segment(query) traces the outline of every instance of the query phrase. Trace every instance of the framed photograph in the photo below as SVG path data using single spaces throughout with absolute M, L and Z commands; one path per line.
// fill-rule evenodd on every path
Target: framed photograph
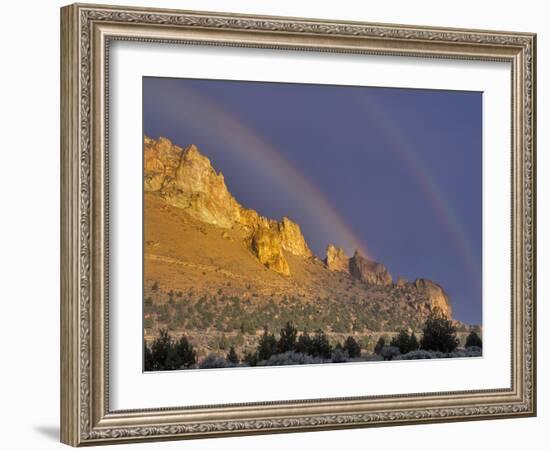
M 61 118 L 62 208 L 61 441 L 74 446 L 142 441 L 532 416 L 536 414 L 535 283 L 536 272 L 535 143 L 536 35 L 528 33 L 457 29 L 75 4 L 61 9 Z

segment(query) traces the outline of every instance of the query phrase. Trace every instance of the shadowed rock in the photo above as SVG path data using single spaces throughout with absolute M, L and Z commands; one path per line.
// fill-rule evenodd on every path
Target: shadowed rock
M 383 264 L 367 259 L 356 250 L 353 257 L 349 261 L 349 269 L 352 276 L 357 279 L 366 283 L 376 285 L 387 286 L 392 284 L 392 277 Z

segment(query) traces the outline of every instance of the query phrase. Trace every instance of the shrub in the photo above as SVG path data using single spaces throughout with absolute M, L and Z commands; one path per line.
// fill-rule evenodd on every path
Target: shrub
M 407 360 L 426 359 L 430 359 L 434 358 L 434 353 L 431 352 L 426 350 L 415 350 L 417 351 L 413 351 L 406 354 L 400 355 L 395 358 L 397 360 Z
M 409 339 L 409 335 L 407 331 L 405 330 L 401 330 L 397 336 L 393 337 L 390 343 L 391 346 L 399 348 L 400 353 L 404 354 L 408 352 Z
M 153 361 L 151 351 L 147 345 L 145 341 L 144 343 L 144 370 L 146 371 L 150 371 L 154 370 L 153 367 Z
M 291 322 L 287 322 L 284 328 L 281 329 L 280 334 L 280 338 L 277 345 L 277 351 L 280 353 L 284 353 L 288 351 L 292 351 L 296 350 L 297 336 L 297 330 Z
M 253 367 L 257 365 L 259 361 L 257 352 L 246 352 L 244 356 L 243 361 L 249 366 Z
M 258 360 L 267 360 L 273 355 L 277 352 L 277 341 L 274 335 L 269 333 L 267 327 L 266 327 L 263 334 L 260 339 L 258 345 Z
M 423 336 L 421 342 L 421 348 L 425 350 L 433 350 L 448 353 L 454 351 L 457 347 L 459 342 L 456 336 L 456 329 L 451 322 L 438 307 L 434 309 L 426 321 L 423 332 Z
M 349 355 L 341 348 L 335 348 L 332 352 L 331 362 L 334 363 L 341 363 L 348 362 L 349 360 Z
M 379 361 L 383 361 L 384 359 L 383 357 L 378 354 L 372 353 L 374 354 L 369 354 L 363 357 L 364 360 L 368 362 Z
M 382 337 L 380 337 L 377 342 L 374 349 L 374 353 L 378 355 L 380 355 L 382 350 L 385 346 L 385 339 Z
M 326 335 L 323 331 L 319 329 L 311 340 L 311 346 L 309 354 L 315 357 L 319 357 L 327 359 L 331 358 L 332 348 Z
M 179 341 L 175 344 L 176 364 L 178 364 L 178 368 L 184 367 L 188 368 L 192 366 L 196 363 L 196 353 L 192 345 L 188 340 L 186 336 L 182 336 Z
M 481 349 L 482 347 L 482 341 L 480 337 L 475 331 L 471 331 L 467 337 L 465 345 L 466 348 L 471 347 L 477 347 Z
M 401 330 L 397 336 L 393 338 L 390 344 L 392 346 L 399 348 L 399 351 L 403 354 L 419 349 L 419 343 L 413 331 L 410 336 L 407 330 Z
M 235 365 L 239 363 L 239 359 L 234 347 L 235 346 L 231 346 L 226 358 L 227 362 Z
M 167 329 L 160 330 L 159 336 L 154 341 L 150 348 L 144 347 L 144 365 L 146 371 L 175 370 L 192 367 L 196 362 L 196 353 L 192 345 L 184 335 L 175 344 Z
M 309 354 L 311 350 L 312 342 L 310 337 L 306 330 L 304 331 L 298 338 L 296 345 L 296 352 L 300 353 Z
M 386 361 L 390 361 L 394 359 L 398 356 L 400 355 L 400 353 L 399 348 L 392 346 L 387 346 L 382 349 L 380 354 L 383 358 Z
M 482 356 L 482 349 L 481 347 L 473 346 L 469 346 L 471 347 L 467 347 L 465 351 L 466 355 L 466 357 L 478 357 Z
M 288 352 L 272 355 L 268 360 L 260 361 L 257 366 L 269 366 L 292 365 L 317 364 L 325 362 L 323 359 L 314 357 L 301 353 L 291 351 Z
M 173 362 L 172 354 L 173 352 L 172 339 L 167 330 L 163 328 L 151 346 L 151 360 L 152 362 L 150 370 L 170 370 L 176 368 L 170 366 Z
M 344 344 L 343 349 L 349 356 L 349 358 L 356 358 L 360 357 L 361 353 L 361 348 L 359 344 L 352 336 L 348 336 Z
M 223 368 L 230 367 L 229 363 L 224 359 L 213 354 L 210 354 L 204 358 L 199 364 L 199 368 L 204 369 Z
M 414 332 L 415 331 L 413 331 L 409 339 L 409 343 L 408 352 L 419 350 L 420 346 L 420 344 Z

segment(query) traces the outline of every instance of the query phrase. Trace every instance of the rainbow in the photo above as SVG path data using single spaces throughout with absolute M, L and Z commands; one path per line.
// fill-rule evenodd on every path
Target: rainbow
M 164 109 L 171 108 L 170 114 L 201 132 L 212 132 L 214 128 L 216 133 L 224 138 L 227 146 L 224 150 L 231 151 L 237 158 L 243 158 L 254 163 L 259 167 L 269 167 L 266 175 L 277 181 L 280 186 L 293 196 L 300 195 L 304 209 L 311 211 L 317 219 L 319 226 L 328 231 L 334 236 L 334 244 L 343 248 L 350 253 L 357 249 L 366 256 L 372 258 L 366 245 L 361 238 L 342 218 L 340 214 L 309 179 L 282 156 L 283 152 L 278 151 L 276 147 L 251 128 L 231 114 L 211 99 L 199 94 L 195 91 L 187 88 L 180 83 L 174 83 L 170 88 L 171 101 L 163 101 L 162 96 L 156 100 L 161 101 Z M 176 95 L 180 101 L 176 107 L 172 97 Z
M 160 99 L 163 108 L 173 108 L 170 112 L 173 117 L 178 117 L 189 125 L 202 132 L 211 132 L 214 126 L 219 135 L 224 137 L 227 144 L 226 150 L 231 151 L 238 157 L 250 160 L 259 167 L 270 167 L 265 176 L 272 177 L 284 189 L 293 196 L 300 195 L 303 200 L 302 204 L 316 216 L 320 226 L 335 236 L 334 244 L 351 251 L 358 249 L 371 258 L 367 245 L 313 183 L 282 156 L 282 152 L 255 131 L 214 101 L 175 81 L 170 88 L 171 101 L 175 95 L 182 100 L 176 108 L 174 101 L 165 102 Z M 477 287 L 481 287 L 481 266 L 473 247 L 465 231 L 452 206 L 446 199 L 427 168 L 408 143 L 400 129 L 384 112 L 384 108 L 372 101 L 358 103 L 368 115 L 384 132 L 389 147 L 405 164 L 430 202 L 432 207 L 470 271 L 472 278 Z M 284 179 L 284 186 L 279 181 Z
M 368 115 L 383 131 L 390 148 L 405 164 L 430 202 L 439 220 L 443 225 L 465 263 L 476 286 L 480 289 L 482 276 L 481 265 L 471 242 L 452 206 L 446 199 L 428 169 L 414 151 L 413 147 L 407 143 L 407 140 L 397 125 L 390 119 L 382 106 L 373 99 L 371 101 L 358 103 Z

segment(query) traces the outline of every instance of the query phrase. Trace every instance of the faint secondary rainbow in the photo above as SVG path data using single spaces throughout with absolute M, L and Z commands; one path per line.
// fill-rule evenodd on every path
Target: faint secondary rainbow
M 331 232 L 332 243 L 349 251 L 358 250 L 368 257 L 373 257 L 369 253 L 366 245 L 361 238 L 346 222 L 318 188 L 302 173 L 283 157 L 281 152 L 272 144 L 248 126 L 211 99 L 199 94 L 195 91 L 187 88 L 178 83 L 174 83 L 170 90 L 170 97 L 177 95 L 182 98 L 181 107 L 175 107 L 173 101 L 162 102 L 162 96 L 156 99 L 161 101 L 163 110 L 167 108 L 173 108 L 170 112 L 173 116 L 179 118 L 196 129 L 206 133 L 215 130 L 217 134 L 225 139 L 228 148 L 249 162 L 252 158 L 258 167 L 267 167 L 266 175 L 277 181 L 282 187 L 294 197 L 299 196 L 305 209 L 312 212 L 323 229 Z M 186 143 L 174 142 L 179 146 Z
M 471 242 L 452 206 L 447 200 L 427 168 L 413 151 L 413 147 L 409 144 L 400 129 L 386 114 L 382 106 L 373 101 L 362 105 L 369 116 L 373 120 L 381 127 L 391 148 L 407 166 L 428 199 L 439 220 L 445 227 L 467 267 L 473 280 L 479 289 L 481 286 L 481 265 Z

